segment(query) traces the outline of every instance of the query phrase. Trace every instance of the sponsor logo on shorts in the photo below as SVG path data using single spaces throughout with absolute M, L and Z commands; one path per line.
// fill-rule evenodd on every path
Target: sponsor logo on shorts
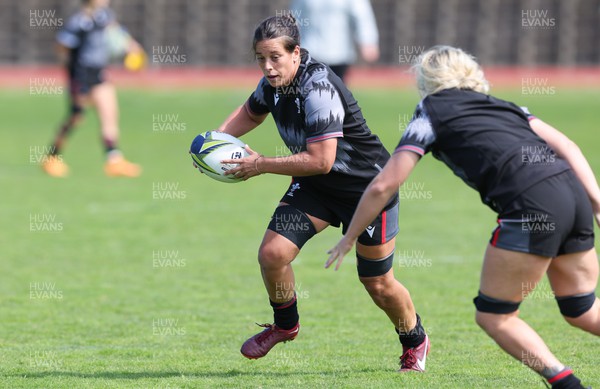
M 371 238 L 372 238 L 376 227 L 374 226 L 368 226 L 367 228 L 366 226 L 366 231 Z

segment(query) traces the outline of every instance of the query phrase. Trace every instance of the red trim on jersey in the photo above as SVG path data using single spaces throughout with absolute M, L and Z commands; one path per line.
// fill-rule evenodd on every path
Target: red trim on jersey
M 573 374 L 573 372 L 571 369 L 567 369 L 559 373 L 553 377 L 549 379 L 548 378 L 548 383 L 552 384 L 561 379 L 571 374 Z
M 537 117 L 533 115 L 529 115 L 528 117 L 528 121 L 530 121 L 536 119 L 537 119 Z
M 495 247 L 497 243 L 499 236 L 502 219 L 498 219 L 497 221 L 499 225 L 494 232 L 493 237 L 491 243 L 491 245 Z
M 395 149 L 394 153 L 401 151 L 411 151 L 416 153 L 422 156 L 425 154 L 425 150 L 422 148 L 417 146 L 411 145 L 403 145 Z
M 381 244 L 386 243 L 386 211 L 383 211 L 381 215 L 382 217 L 381 216 L 382 223 L 381 221 L 382 226 L 381 231 Z
M 343 137 L 343 132 L 339 131 L 341 132 L 337 132 L 329 133 L 313 137 L 307 138 L 306 141 L 307 143 L 311 143 L 325 140 L 333 138 Z

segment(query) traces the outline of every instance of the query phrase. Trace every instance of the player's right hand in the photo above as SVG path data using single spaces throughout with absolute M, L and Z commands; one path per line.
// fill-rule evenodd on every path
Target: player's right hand
M 338 270 L 343 260 L 345 255 L 351 250 L 355 243 L 356 239 L 350 239 L 345 236 L 332 248 L 328 251 L 329 257 L 325 264 L 326 269 L 330 267 L 334 263 L 336 263 L 335 268 L 336 272 Z

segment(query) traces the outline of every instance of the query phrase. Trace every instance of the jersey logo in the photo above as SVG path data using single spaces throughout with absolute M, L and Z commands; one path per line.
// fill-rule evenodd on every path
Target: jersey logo
M 274 102 L 276 106 L 279 100 L 279 95 L 280 94 L 276 93 L 274 95 Z
M 297 108 L 297 113 L 299 114 L 301 113 L 300 102 L 299 98 L 296 98 L 295 101 Z
M 295 196 L 293 194 L 296 190 L 300 189 L 300 183 L 294 183 L 290 188 L 289 192 L 286 195 L 291 197 Z
M 369 236 L 372 238 L 375 230 L 375 226 L 369 226 L 365 228 L 367 229 L 366 230 Z

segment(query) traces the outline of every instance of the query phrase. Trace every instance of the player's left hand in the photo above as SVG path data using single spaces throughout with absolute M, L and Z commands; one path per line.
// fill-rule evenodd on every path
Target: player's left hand
M 249 156 L 239 159 L 230 159 L 222 160 L 221 163 L 226 164 L 236 164 L 236 167 L 225 172 L 225 175 L 233 175 L 237 178 L 240 178 L 245 181 L 252 177 L 262 174 L 257 168 L 257 160 L 263 156 L 254 151 L 246 144 L 245 149 L 248 152 Z
M 205 174 L 203 172 L 197 164 L 193 161 L 192 160 L 193 167 L 198 170 L 201 174 Z
M 338 270 L 342 262 L 345 255 L 351 250 L 354 245 L 354 240 L 350 240 L 345 235 L 337 244 L 336 246 L 328 251 L 327 254 L 330 254 L 328 259 L 325 264 L 325 268 L 329 268 L 334 262 L 337 262 L 335 268 L 336 272 Z

